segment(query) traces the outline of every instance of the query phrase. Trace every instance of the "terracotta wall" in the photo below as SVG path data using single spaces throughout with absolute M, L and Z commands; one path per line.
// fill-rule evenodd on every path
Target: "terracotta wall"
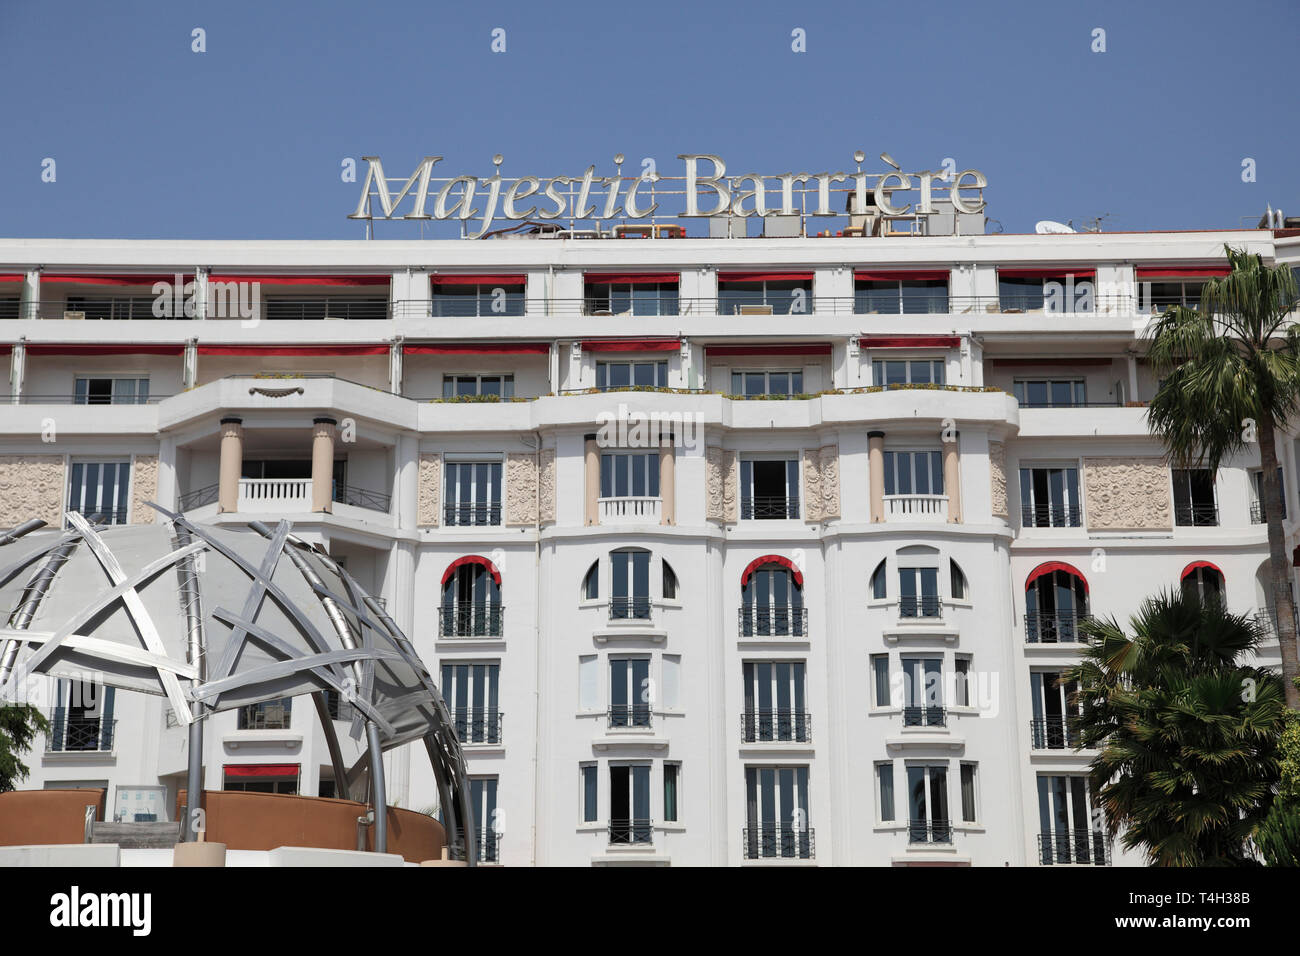
M 0 793 L 0 846 L 83 844 L 85 831 L 85 807 L 92 804 L 97 807 L 96 819 L 103 821 L 106 807 L 106 789 L 54 789 L 50 790 L 25 790 Z

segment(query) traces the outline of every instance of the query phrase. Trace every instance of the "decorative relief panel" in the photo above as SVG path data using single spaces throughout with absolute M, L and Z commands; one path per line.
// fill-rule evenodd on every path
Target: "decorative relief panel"
M 821 490 L 821 501 L 820 506 L 822 521 L 840 517 L 839 449 L 837 444 L 820 447 L 818 456 Z
M 538 473 L 536 456 L 532 453 L 512 452 L 506 454 L 505 486 L 506 494 L 506 508 L 505 521 L 506 525 L 531 525 L 537 521 L 538 511 Z
M 417 524 L 421 526 L 438 526 L 440 522 L 440 496 L 442 484 L 442 468 L 441 455 L 436 453 L 421 453 L 419 457 L 417 478 L 418 482 L 417 499 Z
M 1168 475 L 1164 462 L 1157 458 L 1084 458 L 1084 478 L 1087 526 L 1091 529 L 1114 530 L 1152 529 L 1172 529 L 1172 512 Z
M 64 496 L 65 471 L 63 456 L 41 455 L 0 455 L 0 527 L 12 527 L 31 518 L 43 519 L 55 529 L 63 525 L 61 510 Z
M 817 522 L 821 520 L 822 497 L 822 486 L 819 459 L 815 449 L 804 449 L 801 454 L 802 487 L 801 492 L 804 521 L 809 522 Z
M 145 502 L 156 500 L 157 494 L 159 461 L 157 455 L 135 455 L 132 465 L 131 486 L 131 523 L 146 524 L 156 521 L 157 512 Z
M 706 515 L 707 519 L 726 523 L 738 522 L 738 478 L 737 453 L 733 451 L 711 446 L 706 449 L 706 492 L 707 496 Z
M 539 470 L 539 489 L 540 521 L 545 522 L 554 522 L 556 518 L 556 453 L 554 449 L 542 449 L 540 453 L 541 458 Z
M 1008 509 L 1005 444 L 1001 442 L 989 442 L 989 452 L 991 495 L 991 511 L 994 516 L 1006 518 L 1009 514 Z

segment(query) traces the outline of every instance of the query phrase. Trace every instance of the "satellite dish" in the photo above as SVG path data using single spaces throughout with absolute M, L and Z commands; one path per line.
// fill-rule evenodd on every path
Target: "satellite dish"
M 1036 223 L 1035 230 L 1036 234 L 1072 234 L 1077 231 L 1070 226 L 1053 220 L 1043 220 Z

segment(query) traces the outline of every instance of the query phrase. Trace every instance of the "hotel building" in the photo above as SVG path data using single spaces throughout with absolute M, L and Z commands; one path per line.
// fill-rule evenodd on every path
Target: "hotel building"
M 1297 229 L 1132 234 L 565 238 L 543 232 L 496 240 L 190 241 L 0 240 L 0 347 L 9 357 L 10 395 L 0 409 L 0 529 L 36 516 L 58 528 L 72 510 L 111 524 L 165 521 L 147 502 L 225 527 L 287 519 L 378 596 L 427 661 L 457 722 L 472 772 L 483 860 L 513 865 L 1116 865 L 1142 862 L 1104 839 L 1058 674 L 1078 658 L 1077 621 L 1088 614 L 1126 619 L 1153 591 L 1180 586 L 1219 591 L 1233 611 L 1271 615 L 1256 451 L 1211 472 L 1170 470 L 1143 417 L 1158 383 L 1143 358 L 1141 332 L 1168 302 L 1196 303 L 1202 282 L 1226 271 L 1224 243 L 1300 265 Z M 28 753 L 29 787 L 106 786 L 115 819 L 167 818 L 185 781 L 186 737 L 164 699 L 54 682 L 44 692 L 53 730 Z M 205 732 L 205 787 L 335 795 L 332 765 L 314 712 L 302 698 L 213 715 Z M 426 764 L 400 749 L 386 755 L 390 802 L 420 811 L 438 800 Z M 1296 543 L 1297 440 L 1279 441 L 1289 548 Z M 348 734 L 348 704 L 335 701 L 349 764 L 364 751 Z M 1275 640 L 1260 658 L 1278 664 Z

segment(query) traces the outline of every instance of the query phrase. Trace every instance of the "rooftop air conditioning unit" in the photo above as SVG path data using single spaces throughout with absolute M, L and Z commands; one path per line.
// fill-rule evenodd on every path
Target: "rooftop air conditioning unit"
M 86 316 L 84 311 L 63 311 L 63 320 L 84 320 Z

